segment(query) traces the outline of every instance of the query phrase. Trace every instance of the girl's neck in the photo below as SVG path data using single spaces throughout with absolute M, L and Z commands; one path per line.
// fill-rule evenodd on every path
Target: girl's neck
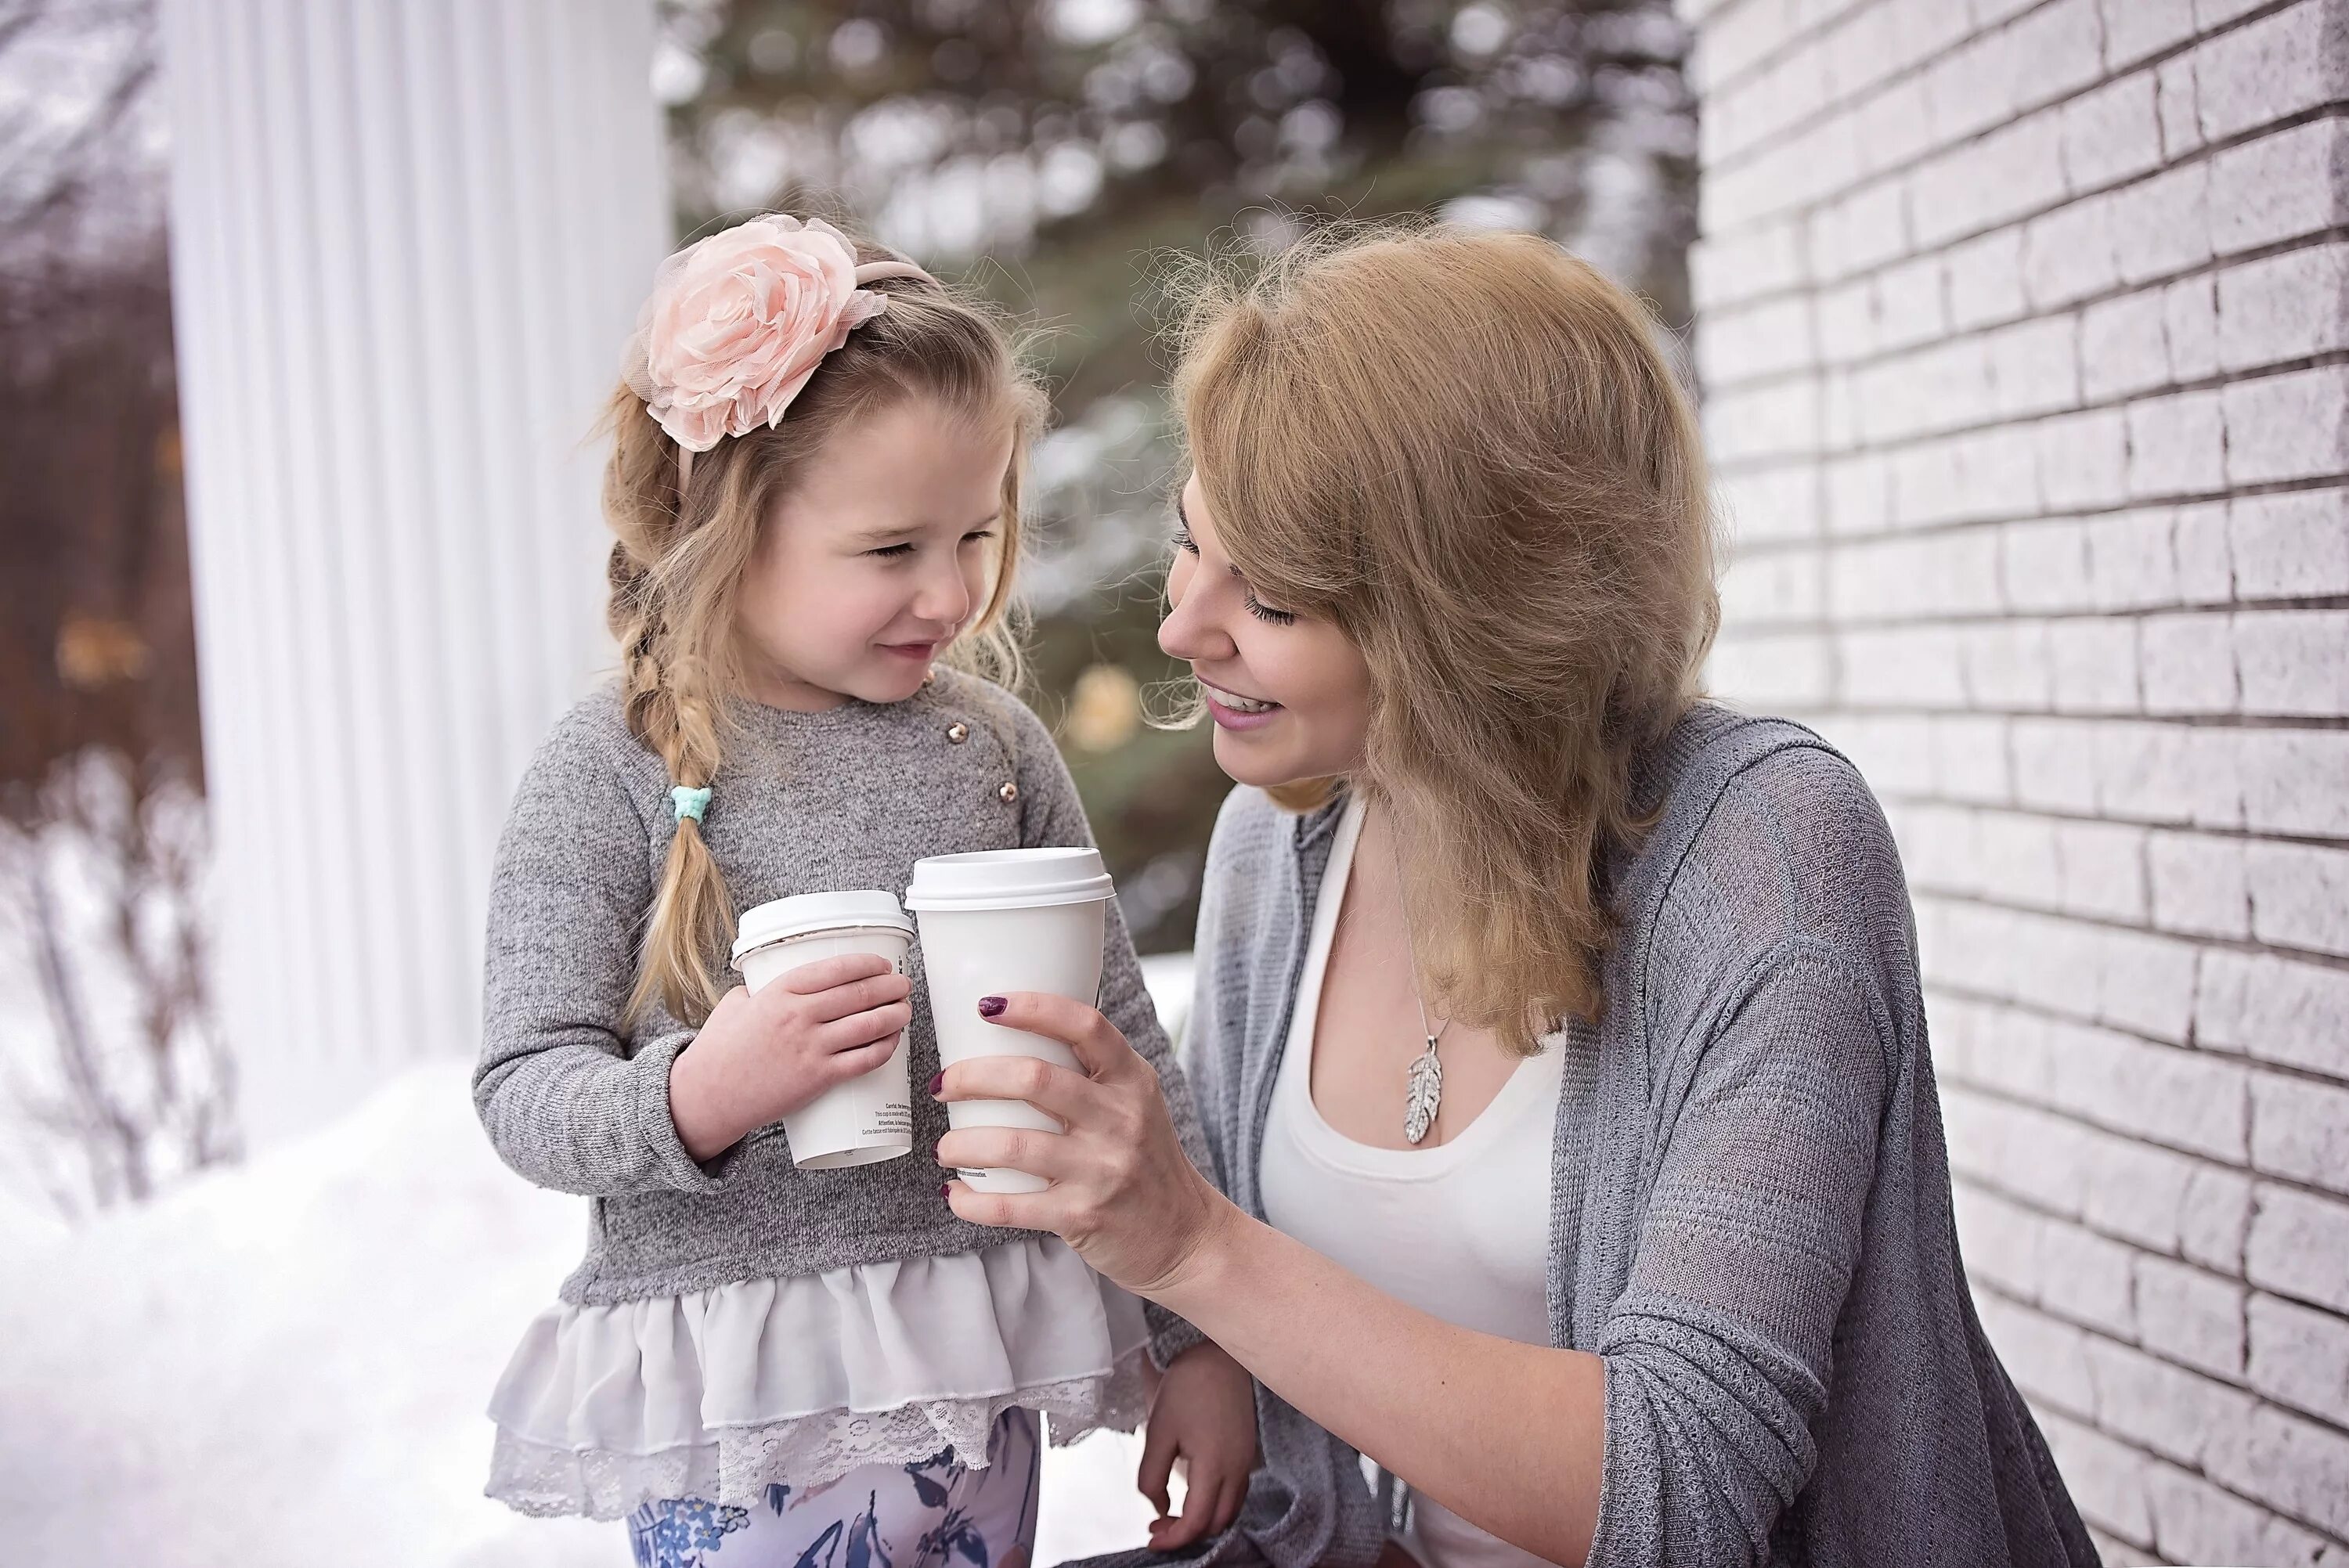
M 841 694 L 807 683 L 771 668 L 762 669 L 752 667 L 743 669 L 739 678 L 738 695 L 761 706 L 790 712 L 813 713 L 828 711 L 844 706 L 849 699 Z

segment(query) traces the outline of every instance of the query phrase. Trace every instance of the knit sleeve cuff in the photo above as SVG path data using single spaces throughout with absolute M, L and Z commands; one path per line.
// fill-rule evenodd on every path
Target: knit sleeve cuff
M 1143 1303 L 1144 1317 L 1151 1333 L 1149 1353 L 1154 1366 L 1162 1373 L 1183 1353 L 1206 1341 L 1206 1336 L 1192 1324 L 1156 1304 L 1146 1300 Z
M 696 1161 L 685 1147 L 677 1130 L 669 1104 L 669 1079 L 676 1057 L 694 1039 L 693 1032 L 681 1030 L 662 1037 L 637 1051 L 630 1060 L 638 1089 L 636 1123 L 656 1177 L 665 1185 L 685 1191 L 708 1192 L 721 1190 L 741 1144 L 739 1140 L 707 1162 Z

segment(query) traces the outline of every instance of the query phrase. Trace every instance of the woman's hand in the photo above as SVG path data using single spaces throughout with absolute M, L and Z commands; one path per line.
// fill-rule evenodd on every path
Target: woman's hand
M 1254 1381 L 1247 1370 L 1212 1341 L 1194 1346 L 1174 1359 L 1154 1394 L 1144 1431 L 1144 1448 L 1136 1485 L 1160 1515 L 1151 1523 L 1148 1544 L 1153 1551 L 1173 1552 L 1228 1528 L 1240 1512 L 1257 1453 Z M 1178 1460 L 1185 1470 L 1186 1493 L 1182 1514 L 1169 1517 L 1168 1480 Z
M 979 1193 L 957 1180 L 945 1188 L 952 1211 L 974 1223 L 1044 1230 L 1062 1236 L 1098 1273 L 1145 1297 L 1174 1286 L 1187 1266 L 1238 1213 L 1184 1154 L 1154 1070 L 1097 1009 L 1065 997 L 1028 992 L 982 1001 L 982 1012 L 1001 1026 L 1023 1029 L 1067 1043 L 1085 1070 L 1081 1073 L 1028 1057 L 971 1057 L 945 1069 L 933 1090 L 942 1099 L 1022 1099 L 1065 1123 L 1061 1134 L 1011 1129 L 966 1129 L 950 1131 L 937 1144 L 938 1161 L 949 1169 L 1009 1167 L 1046 1178 L 1054 1184 L 1042 1193 Z M 986 1015 L 987 1003 L 1002 1002 L 1002 1011 Z
M 819 960 L 782 974 L 755 994 L 738 986 L 723 995 L 690 1045 L 673 1059 L 668 1084 L 671 1118 L 688 1153 L 697 1161 L 709 1161 L 749 1133 L 800 1109 L 833 1086 L 869 1071 L 888 1060 L 910 1018 L 910 980 L 878 954 L 853 954 Z

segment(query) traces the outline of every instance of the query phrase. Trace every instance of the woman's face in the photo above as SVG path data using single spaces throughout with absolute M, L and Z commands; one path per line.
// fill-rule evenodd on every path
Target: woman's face
M 1159 633 L 1160 646 L 1171 656 L 1187 661 L 1206 691 L 1217 764 L 1237 781 L 1264 788 L 1354 771 L 1361 762 L 1369 718 L 1371 685 L 1367 663 L 1334 623 L 1261 603 L 1218 547 L 1215 525 L 1195 473 L 1178 496 L 1177 552 L 1167 580 L 1170 608 Z

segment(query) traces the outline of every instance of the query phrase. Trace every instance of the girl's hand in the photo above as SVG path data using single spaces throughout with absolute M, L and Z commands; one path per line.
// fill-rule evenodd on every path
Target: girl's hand
M 1067 1043 L 1085 1070 L 1081 1073 L 1029 1057 L 974 1057 L 947 1068 L 933 1084 L 939 1099 L 1022 1099 L 1067 1124 L 1062 1134 L 999 1128 L 950 1130 L 937 1144 L 937 1159 L 947 1168 L 1009 1167 L 1044 1177 L 1054 1184 L 1038 1194 L 980 1193 L 954 1180 L 945 1187 L 950 1207 L 962 1218 L 982 1224 L 1046 1230 L 1061 1235 L 1099 1273 L 1141 1295 L 1156 1295 L 1178 1284 L 1191 1260 L 1239 1214 L 1184 1154 L 1154 1072 L 1100 1011 L 1065 997 L 1039 993 L 1015 993 L 982 1003 L 982 1012 L 999 1025 L 1037 1033 Z M 987 1003 L 1001 1003 L 1001 1012 L 985 1014 Z
M 1213 1342 L 1193 1346 L 1170 1365 L 1153 1398 L 1145 1429 L 1145 1445 L 1135 1484 L 1160 1514 L 1150 1527 L 1148 1545 L 1153 1551 L 1173 1552 L 1228 1528 L 1238 1515 L 1257 1456 L 1257 1418 L 1253 1380 L 1246 1369 Z M 1168 1478 L 1178 1460 L 1185 1469 L 1186 1494 L 1182 1514 L 1169 1518 Z
M 709 1161 L 749 1133 L 802 1108 L 832 1087 L 885 1063 L 911 1016 L 909 980 L 878 954 L 860 954 L 826 958 L 789 971 L 754 994 L 738 986 L 722 996 L 691 1043 L 674 1058 L 668 1084 L 670 1114 L 687 1151 L 697 1161 Z

